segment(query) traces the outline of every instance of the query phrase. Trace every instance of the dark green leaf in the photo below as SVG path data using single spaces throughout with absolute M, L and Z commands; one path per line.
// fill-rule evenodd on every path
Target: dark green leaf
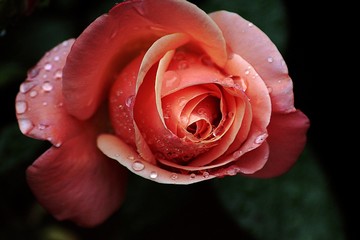
M 235 177 L 226 177 L 215 181 L 215 185 L 223 205 L 238 223 L 241 227 L 245 229 L 258 239 L 265 240 L 320 240 L 333 239 L 340 240 L 344 239 L 344 234 L 338 206 L 336 205 L 325 176 L 311 153 L 307 149 L 291 171 L 277 178 L 269 179 L 257 179 L 247 178 L 239 176 Z

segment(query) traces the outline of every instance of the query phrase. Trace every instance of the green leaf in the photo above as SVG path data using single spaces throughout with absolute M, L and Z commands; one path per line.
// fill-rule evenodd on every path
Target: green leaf
M 219 197 L 223 204 L 230 214 L 242 228 L 248 231 L 258 239 L 265 240 L 312 240 L 333 239 L 340 240 L 345 239 L 344 232 L 338 207 L 335 203 L 332 193 L 329 188 L 327 180 L 313 155 L 309 150 L 306 149 L 296 165 L 287 173 L 279 177 L 271 179 L 256 179 L 241 177 L 226 177 L 222 179 L 217 179 L 214 184 L 217 190 Z
M 280 51 L 284 51 L 286 46 L 287 40 L 287 35 L 286 14 L 285 7 L 282 0 L 234 0 L 230 1 L 222 0 L 208 0 L 201 4 L 196 4 L 205 11 L 209 13 L 210 12 L 221 10 L 226 10 L 237 13 L 244 18 L 248 20 L 254 24 L 267 34 L 272 41 L 273 41 Z
M 20 131 L 17 124 L 12 124 L 3 129 L 0 133 L 0 175 L 22 164 L 26 163 L 30 163 L 36 159 L 36 154 L 41 148 L 43 146 L 44 142 L 26 137 Z

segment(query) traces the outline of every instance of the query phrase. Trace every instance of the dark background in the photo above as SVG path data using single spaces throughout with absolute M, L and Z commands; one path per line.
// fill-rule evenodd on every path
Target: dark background
M 289 38 L 284 57 L 287 63 L 290 74 L 294 82 L 295 102 L 296 107 L 300 109 L 310 118 L 311 124 L 308 134 L 309 142 L 308 146 L 312 149 L 329 180 L 329 184 L 340 209 L 348 239 L 359 239 L 357 215 L 359 215 L 358 208 L 356 164 L 360 157 L 355 153 L 357 138 L 355 123 L 357 108 L 352 106 L 354 96 L 351 91 L 356 88 L 353 74 L 356 70 L 349 69 L 347 57 L 343 55 L 353 55 L 352 45 L 348 40 L 357 29 L 350 27 L 351 22 L 349 18 L 351 7 L 344 2 L 331 3 L 331 1 L 321 4 L 310 1 L 301 1 L 285 0 Z M 147 230 L 149 237 L 165 230 L 175 236 L 169 239 L 180 239 L 188 235 L 177 231 L 179 227 L 187 229 L 189 237 L 202 237 L 210 239 L 220 238 L 227 239 L 235 235 L 240 239 L 252 239 L 239 229 L 234 222 L 220 210 L 215 210 L 218 202 L 202 201 L 201 195 L 211 196 L 212 192 L 206 184 L 200 184 L 190 189 L 200 197 L 194 199 L 193 203 L 186 206 L 186 213 L 194 212 L 198 215 L 203 216 L 203 222 L 192 218 L 190 214 L 179 214 L 176 219 L 172 219 L 157 228 Z M 24 205 L 21 199 L 33 197 L 27 188 L 23 174 L 28 164 L 24 164 L 7 176 L 12 181 L 7 189 L 2 189 L 2 196 L 13 195 L 12 189 L 23 189 L 22 193 L 16 193 L 19 197 L 18 201 L 19 208 L 12 214 L 21 215 L 28 210 L 30 203 Z M 0 122 L 4 125 L 16 121 L 13 108 L 14 98 L 18 89 L 18 81 L 4 89 L 0 88 L 1 112 Z M 66 12 L 69 16 L 69 24 L 76 19 L 76 24 L 62 35 L 77 36 L 88 24 L 86 11 L 81 11 L 82 8 L 95 6 L 85 1 L 79 1 L 77 7 Z M 10 35 L 20 37 L 21 31 L 25 31 L 25 22 L 30 16 L 16 20 L 16 24 L 7 29 Z M 23 68 L 27 69 L 42 56 L 24 56 Z M 49 36 L 49 41 L 44 40 L 43 49 L 50 49 L 57 40 L 55 36 Z M 211 214 L 223 219 L 222 226 L 207 216 L 211 208 Z M 52 14 L 64 14 L 63 9 L 50 8 Z M 201 233 L 189 234 L 197 229 L 210 229 Z M 5 49 L 0 44 L 0 61 L 4 55 Z M 87 232 L 83 231 L 84 236 L 96 235 L 96 231 Z M 34 18 L 38 14 L 46 14 L 44 9 L 34 13 Z M 197 4 L 204 4 L 206 0 L 193 0 Z M 21 49 L 13 54 L 17 56 L 21 55 Z M 12 40 L 6 39 L 6 44 L 10 44 Z M 5 212 L 6 217 L 13 213 Z M 220 227 L 222 230 L 210 231 Z M 102 232 L 106 231 L 106 227 L 102 227 Z M 2 221 L 8 220 L 0 217 Z M 82 230 L 75 228 L 78 232 Z

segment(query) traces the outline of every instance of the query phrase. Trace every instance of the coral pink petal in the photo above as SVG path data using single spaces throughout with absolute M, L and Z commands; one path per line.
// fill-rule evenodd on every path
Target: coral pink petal
M 226 46 L 220 30 L 207 14 L 188 1 L 126 1 L 117 5 L 107 14 L 102 15 L 89 25 L 77 39 L 69 55 L 64 71 L 64 87 L 65 105 L 70 113 L 80 119 L 87 119 L 93 114 L 104 98 L 108 88 L 118 73 L 132 58 L 140 52 L 149 48 L 155 40 L 162 36 L 174 33 L 184 33 L 188 35 L 201 45 L 217 63 L 224 64 L 227 58 L 226 51 Z
M 288 73 L 287 67 L 279 51 L 267 35 L 254 25 L 236 14 L 224 11 L 219 11 L 210 14 L 211 18 L 215 21 L 222 31 L 228 45 L 233 52 L 241 56 L 254 67 L 271 91 L 271 95 L 273 110 L 275 112 L 286 112 L 294 110 L 293 91 L 293 85 Z
M 268 178 L 277 176 L 282 174 L 290 169 L 296 161 L 303 150 L 306 143 L 306 133 L 309 127 L 309 120 L 300 110 L 286 114 L 273 114 L 270 124 L 268 128 L 269 136 L 267 140 L 270 148 L 270 152 L 269 159 L 263 169 L 250 176 Z
M 96 137 L 93 132 L 84 130 L 82 134 L 70 139 L 58 148 L 52 147 L 35 161 L 27 170 L 27 178 L 30 186 L 38 200 L 45 208 L 59 220 L 71 220 L 84 227 L 91 227 L 100 224 L 109 217 L 112 213 L 118 209 L 123 200 L 125 191 L 126 181 L 126 170 L 114 161 L 108 158 L 99 151 L 96 146 Z
M 18 121 L 19 127 L 22 133 L 34 138 L 51 141 L 56 146 L 60 146 L 64 140 L 78 133 L 76 125 L 77 120 L 67 114 L 63 106 L 62 85 L 62 72 L 66 59 L 74 40 L 68 40 L 60 44 L 45 54 L 45 56 L 39 61 L 35 67 L 28 72 L 27 79 L 20 86 L 20 90 L 16 97 L 16 114 Z
M 157 182 L 167 184 L 189 184 L 198 182 L 210 179 L 216 176 L 209 174 L 205 172 L 201 174 L 183 174 L 171 172 L 156 166 L 143 160 L 137 153 L 134 149 L 130 147 L 123 141 L 119 138 L 113 135 L 103 134 L 98 137 L 98 146 L 103 153 L 109 157 L 114 159 L 127 168 L 132 172 L 144 178 Z

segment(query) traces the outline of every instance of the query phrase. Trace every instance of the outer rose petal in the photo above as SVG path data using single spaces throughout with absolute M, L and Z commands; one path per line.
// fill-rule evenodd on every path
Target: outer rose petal
M 270 147 L 270 153 L 268 161 L 260 171 L 256 172 L 249 176 L 266 178 L 278 176 L 289 170 L 290 168 L 296 161 L 303 150 L 306 142 L 306 133 L 309 127 L 309 119 L 300 111 L 298 110 L 288 114 L 273 114 L 268 129 L 269 134 L 267 141 Z
M 113 135 L 103 134 L 98 137 L 98 146 L 103 153 L 109 157 L 114 159 L 134 173 L 144 178 L 149 179 L 156 182 L 167 184 L 189 184 L 198 182 L 210 179 L 215 177 L 215 175 L 211 175 L 205 171 L 200 174 L 183 174 L 171 172 L 156 166 L 142 159 L 134 149 L 130 147 L 123 141 L 119 138 Z
M 287 112 L 295 110 L 294 108 L 293 93 L 293 85 L 288 73 L 287 67 L 280 53 L 274 44 L 267 35 L 251 23 L 234 13 L 223 11 L 210 13 L 211 18 L 215 21 L 222 31 L 227 43 L 231 50 L 243 58 L 252 65 L 262 78 L 269 89 L 271 89 L 272 110 L 275 112 Z
M 34 162 L 27 170 L 27 175 L 29 184 L 42 206 L 54 215 L 57 219 L 62 220 L 69 219 L 84 227 L 90 227 L 101 223 L 119 207 L 124 198 L 126 173 L 115 161 L 109 159 L 100 152 L 95 146 L 95 134 L 91 131 L 84 130 L 81 134 L 64 143 L 60 148 L 52 147 Z
M 16 111 L 19 127 L 23 134 L 39 139 L 48 140 L 56 146 L 60 146 L 64 140 L 79 132 L 76 128 L 76 119 L 68 115 L 63 106 L 62 85 L 62 70 L 67 56 L 74 41 L 75 40 L 71 39 L 60 44 L 47 53 L 37 64 L 34 68 L 29 71 L 27 78 L 20 86 L 20 90 L 16 98 Z
M 64 71 L 65 80 L 64 85 L 65 105 L 71 114 L 80 119 L 87 119 L 93 114 L 101 102 L 107 89 L 123 66 L 140 51 L 148 49 L 153 42 L 160 37 L 172 33 L 183 33 L 187 34 L 198 43 L 213 59 L 217 64 L 224 64 L 227 58 L 225 42 L 220 30 L 207 14 L 194 5 L 186 1 L 166 0 L 168 1 L 127 1 L 117 5 L 106 14 L 95 20 L 77 39 L 68 58 Z

